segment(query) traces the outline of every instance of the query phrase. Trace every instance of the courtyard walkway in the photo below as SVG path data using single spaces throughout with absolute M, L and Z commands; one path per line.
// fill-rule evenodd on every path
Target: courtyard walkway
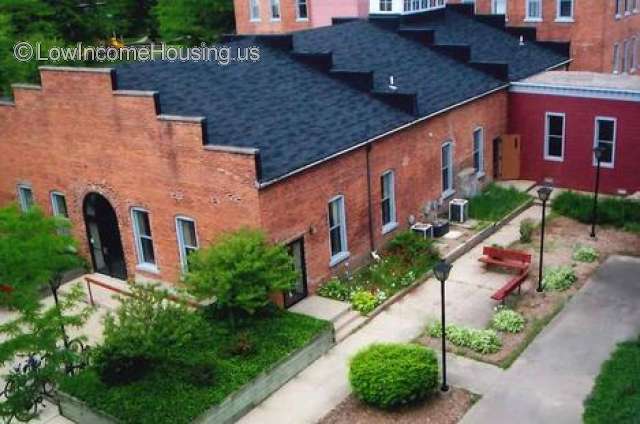
M 440 310 L 440 287 L 437 281 L 430 279 L 383 312 L 358 331 L 335 346 L 328 354 L 321 358 L 289 382 L 239 421 L 243 424 L 292 424 L 315 423 L 345 398 L 350 392 L 347 378 L 349 358 L 362 348 L 374 342 L 408 342 L 422 334 L 428 323 L 438 318 Z M 527 217 L 537 221 L 541 215 L 541 207 L 533 205 L 492 236 L 456 261 L 447 284 L 447 297 L 446 304 L 448 321 L 480 328 L 486 326 L 490 320 L 496 303 L 490 299 L 491 294 L 507 282 L 510 277 L 504 274 L 487 271 L 477 259 L 481 256 L 482 246 L 494 244 L 507 245 L 519 239 L 519 223 Z M 451 384 L 467 388 L 478 393 L 483 393 L 493 386 L 503 373 L 499 368 L 463 358 L 453 357 L 449 366 L 449 377 Z
M 591 392 L 594 379 L 598 374 L 602 363 L 608 358 L 618 342 L 634 338 L 640 333 L 640 258 L 613 256 L 608 259 L 554 320 L 538 336 L 511 368 L 504 372 L 499 384 L 490 386 L 490 390 L 483 392 L 483 397 L 466 415 L 462 422 L 466 424 L 501 423 L 517 422 L 521 424 L 532 423 L 582 423 L 583 399 Z

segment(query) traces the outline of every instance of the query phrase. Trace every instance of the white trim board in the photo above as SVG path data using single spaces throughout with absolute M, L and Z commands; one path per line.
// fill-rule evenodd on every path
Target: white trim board
M 509 91 L 513 93 L 535 94 L 568 97 L 590 98 L 595 99 L 640 102 L 640 91 L 591 87 L 581 87 L 551 84 L 546 84 L 519 82 L 515 82 L 511 84 Z

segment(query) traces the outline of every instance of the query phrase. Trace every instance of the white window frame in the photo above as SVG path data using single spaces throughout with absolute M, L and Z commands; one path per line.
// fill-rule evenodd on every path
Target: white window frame
M 378 0 L 379 2 L 378 6 L 380 12 L 393 12 L 393 0 Z
M 296 0 L 296 20 L 299 21 L 308 21 L 309 19 L 309 9 L 308 0 Z M 306 11 L 306 17 L 301 17 L 300 14 L 300 8 L 303 3 Z
M 389 201 L 389 217 L 390 221 L 387 223 L 383 223 L 382 230 L 382 234 L 389 233 L 398 227 L 396 206 L 395 183 L 395 172 L 392 170 L 386 170 L 381 176 L 381 207 L 382 217 L 384 217 L 384 205 L 385 201 Z M 384 194 L 384 178 L 390 178 L 390 193 Z
M 443 143 L 442 142 L 440 155 L 441 161 L 441 177 L 442 199 L 445 199 L 455 194 L 454 181 L 454 154 L 453 150 L 454 146 L 452 141 L 447 141 Z M 448 153 L 448 162 L 447 166 L 445 166 L 442 153 L 445 147 L 445 146 L 449 146 Z M 448 169 L 448 175 L 447 188 L 444 187 L 444 181 L 442 178 L 442 173 L 446 167 Z
M 492 14 L 498 14 L 498 4 L 500 3 L 504 3 L 504 15 L 507 16 L 508 10 L 508 4 L 507 0 L 491 0 L 491 6 Z
M 629 57 L 630 59 L 629 50 L 629 40 L 624 40 L 622 46 L 622 51 L 621 62 L 620 73 L 628 73 L 629 69 Z
M 613 66 L 612 73 L 616 74 L 620 73 L 620 62 L 621 64 L 620 56 L 620 52 L 621 48 L 619 43 L 614 43 L 613 48 Z
M 622 15 L 623 9 L 623 1 L 625 0 L 614 0 L 615 2 L 615 17 L 616 19 L 620 19 Z
M 566 144 L 566 113 L 550 112 L 545 112 L 545 121 L 544 144 L 544 160 L 548 161 L 563 162 L 564 160 Z M 556 156 L 549 155 L 549 143 L 548 143 L 550 135 L 549 133 L 550 127 L 549 122 L 551 117 L 562 117 L 563 119 L 562 135 L 561 150 L 562 152 L 560 157 Z
M 556 17 L 555 21 L 558 22 L 574 22 L 574 16 L 575 12 L 574 10 L 575 4 L 575 0 L 556 0 Z M 561 16 L 561 5 L 563 1 L 570 1 L 571 3 L 571 12 L 570 16 Z
M 23 212 L 27 212 L 35 206 L 35 199 L 33 189 L 31 185 L 27 184 L 21 184 L 23 183 L 17 185 L 17 196 L 20 207 Z M 27 200 L 23 192 L 25 191 L 29 191 L 31 200 L 31 204 L 27 205 Z
M 346 207 L 344 195 L 337 195 L 329 200 L 327 204 L 327 211 L 328 213 L 327 218 L 329 241 L 329 246 L 331 257 L 330 262 L 330 266 L 334 266 L 348 258 L 350 254 L 348 250 L 347 224 L 346 221 Z M 331 230 L 339 226 L 341 229 L 340 237 L 341 247 L 341 251 L 334 254 L 331 245 Z M 331 204 L 338 201 L 340 206 L 339 215 L 340 222 L 336 225 L 338 226 L 331 227 L 330 218 L 330 213 Z
M 153 241 L 153 233 L 151 221 L 151 216 L 148 210 L 140 207 L 133 207 L 131 210 L 131 214 L 132 226 L 137 255 L 137 268 L 144 271 L 156 273 L 158 272 L 157 261 L 157 253 Z M 140 229 L 138 225 L 138 221 L 136 218 L 136 213 L 143 213 L 147 214 L 151 236 L 143 235 L 140 233 Z M 153 250 L 154 260 L 156 262 L 149 262 L 145 260 L 142 245 L 142 238 L 150 239 Z
M 270 0 L 270 11 L 271 21 L 280 21 L 282 16 L 281 4 L 280 0 Z M 278 16 L 276 17 L 274 13 L 274 8 L 277 8 Z
M 477 149 L 479 156 L 479 166 L 476 172 L 476 176 L 479 178 L 485 176 L 485 163 L 484 150 L 485 146 L 484 139 L 484 127 L 477 127 L 472 134 L 472 141 L 473 145 L 472 146 L 473 164 L 475 167 L 475 155 Z M 475 135 L 479 132 L 480 134 L 480 142 L 479 147 L 480 148 L 476 149 L 475 142 Z
M 50 194 L 50 199 L 52 208 L 52 212 L 53 216 L 59 217 L 67 219 L 69 218 L 68 213 L 68 205 L 66 201 L 66 197 L 63 192 L 57 191 L 52 191 Z M 64 214 L 59 210 L 57 202 L 55 200 L 56 197 L 61 197 L 65 204 L 66 209 L 66 214 Z
M 194 219 L 183 215 L 179 215 L 175 217 L 176 233 L 178 244 L 179 252 L 180 256 L 181 268 L 183 272 L 188 272 L 188 254 L 186 249 L 189 248 L 195 250 L 199 250 L 199 241 L 196 222 Z M 182 222 L 189 222 L 193 224 L 196 246 L 187 245 L 181 223 Z
M 613 134 L 612 149 L 611 162 L 607 162 L 601 161 L 601 167 L 606 168 L 614 168 L 615 166 L 616 149 L 617 141 L 617 118 L 613 117 L 601 116 L 596 116 L 594 122 L 594 135 L 593 148 L 598 146 L 600 141 L 598 137 L 599 135 L 599 121 L 608 121 L 613 122 Z M 597 166 L 597 161 L 593 153 L 593 166 Z
M 524 21 L 527 22 L 542 22 L 543 20 L 542 7 L 542 0 L 525 0 L 525 17 Z M 530 4 L 531 4 L 535 2 L 538 6 L 538 16 L 531 16 L 530 13 Z
M 253 22 L 257 22 L 261 21 L 260 12 L 260 0 L 249 0 L 249 7 L 250 21 Z M 253 13 L 257 11 L 257 16 Z

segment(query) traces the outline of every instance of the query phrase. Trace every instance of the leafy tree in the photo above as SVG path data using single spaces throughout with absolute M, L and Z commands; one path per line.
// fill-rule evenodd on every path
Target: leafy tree
M 156 25 L 154 17 L 151 13 L 151 9 L 156 5 L 157 0 L 111 0 L 107 5 L 107 12 L 109 16 L 110 26 L 109 31 L 112 31 L 119 35 L 134 36 L 149 35 L 154 36 L 156 31 Z
M 189 271 L 185 278 L 186 290 L 199 299 L 214 299 L 218 308 L 227 312 L 233 326 L 234 324 L 234 311 L 239 310 L 251 315 L 270 303 L 269 294 L 276 291 L 284 291 L 290 289 L 296 281 L 298 275 L 290 256 L 283 246 L 269 244 L 264 234 L 258 230 L 243 229 L 236 232 L 225 235 L 219 242 L 196 252 L 190 256 Z
M 53 20 L 59 33 L 65 41 L 72 43 L 81 42 L 90 42 L 101 39 L 105 39 L 109 35 L 107 11 L 103 2 L 95 0 L 89 0 L 82 2 L 75 0 L 41 0 L 49 5 L 55 16 Z
M 38 299 L 42 288 L 48 284 L 57 289 L 63 273 L 80 266 L 84 263 L 77 254 L 75 240 L 60 229 L 68 225 L 64 220 L 46 216 L 36 207 L 23 214 L 16 206 L 0 208 L 0 284 L 11 288 L 11 292 L 3 292 L 0 298 L 0 304 L 5 304 L 23 311 L 39 306 Z
M 191 46 L 205 42 L 209 43 L 214 41 L 222 34 L 232 31 L 234 26 L 233 5 L 232 0 L 158 0 L 157 4 L 152 11 L 158 22 L 158 31 L 163 40 L 167 42 L 177 42 L 184 45 Z

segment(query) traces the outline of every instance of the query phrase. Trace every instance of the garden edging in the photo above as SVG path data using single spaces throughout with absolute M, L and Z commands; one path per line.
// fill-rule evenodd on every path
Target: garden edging
M 333 327 L 329 326 L 304 347 L 286 357 L 229 396 L 219 404 L 209 409 L 192 422 L 201 424 L 225 424 L 234 422 L 253 408 L 291 379 L 332 348 L 335 342 Z M 92 408 L 84 402 L 63 392 L 58 392 L 60 414 L 79 424 L 114 424 L 119 422 L 117 419 L 101 411 Z

